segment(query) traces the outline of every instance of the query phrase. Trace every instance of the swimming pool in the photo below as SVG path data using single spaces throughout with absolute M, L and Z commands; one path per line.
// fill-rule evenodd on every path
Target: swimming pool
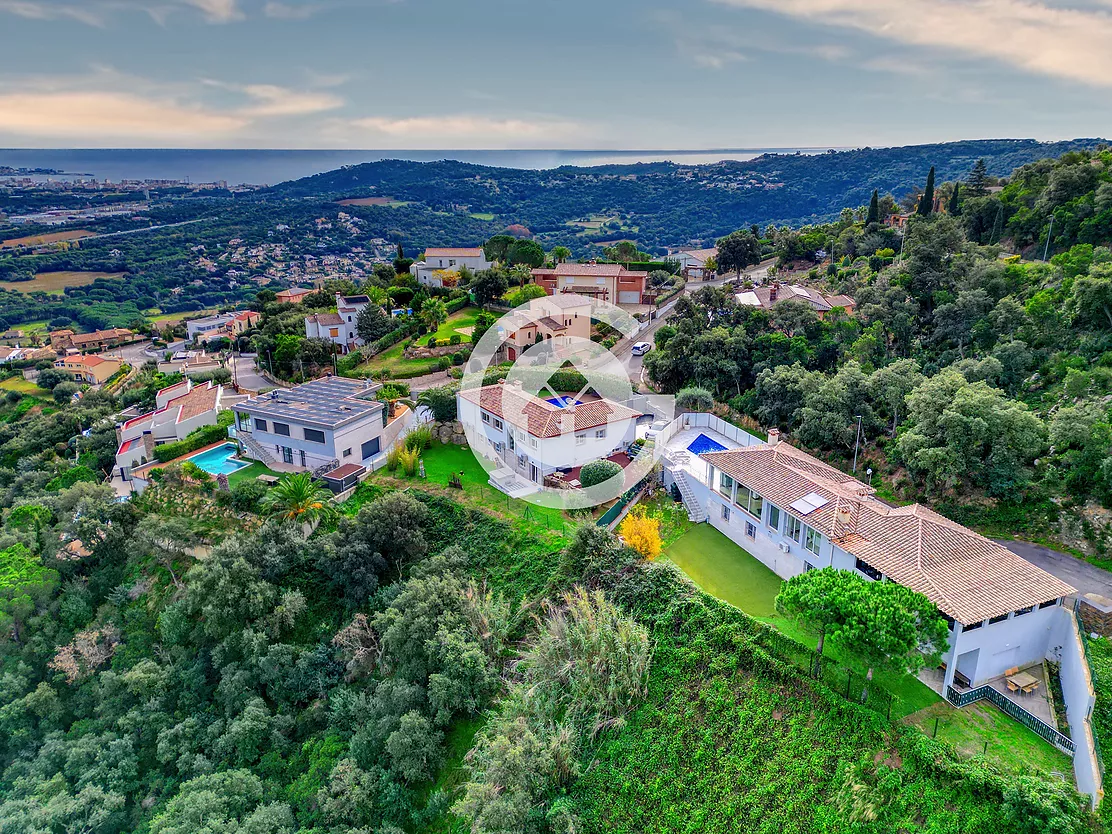
M 726 447 L 702 433 L 688 445 L 687 450 L 695 454 L 702 454 L 712 452 L 725 451 Z
M 227 443 L 189 457 L 188 460 L 206 472 L 213 475 L 222 474 L 229 474 L 250 465 L 247 463 L 230 459 L 237 453 L 237 446 L 232 443 Z
M 568 396 L 559 396 L 557 397 L 547 398 L 546 401 L 560 408 L 581 405 L 583 402 Z

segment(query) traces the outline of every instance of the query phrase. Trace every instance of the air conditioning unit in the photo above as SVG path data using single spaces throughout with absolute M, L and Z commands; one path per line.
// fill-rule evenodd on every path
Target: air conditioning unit
M 790 553 L 790 544 L 784 542 L 779 543 L 779 548 L 782 552 L 786 553 Z

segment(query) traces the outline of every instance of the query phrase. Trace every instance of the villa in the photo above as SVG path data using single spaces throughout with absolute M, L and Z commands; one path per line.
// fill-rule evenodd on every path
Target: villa
M 817 290 L 798 285 L 782 285 L 777 282 L 741 292 L 735 296 L 740 305 L 769 309 L 782 302 L 794 300 L 808 304 L 821 319 L 834 308 L 841 308 L 852 314 L 856 308 L 856 300 L 846 295 L 827 295 Z
M 115 347 L 135 340 L 138 336 L 132 331 L 125 328 L 112 328 L 105 330 L 100 330 L 87 334 L 76 334 L 73 330 L 67 329 L 50 332 L 50 338 L 51 346 L 56 350 L 97 350 L 109 347 Z
M 375 398 L 380 385 L 364 381 L 328 376 L 287 389 L 278 389 L 249 399 L 234 406 L 237 419 L 237 438 L 247 449 L 251 456 L 266 464 L 283 464 L 289 468 L 317 471 L 348 463 L 368 464 L 386 450 L 401 430 L 404 421 L 391 421 L 387 432 L 386 405 Z
M 55 368 L 67 374 L 75 382 L 98 386 L 104 383 L 120 370 L 124 364 L 121 360 L 95 355 L 74 355 L 60 358 L 53 363 Z
M 472 445 L 472 450 L 498 465 L 491 475 L 490 484 L 515 497 L 539 490 L 547 478 L 557 473 L 568 474 L 567 482 L 570 487 L 580 486 L 574 475 L 583 464 L 622 453 L 636 438 L 636 427 L 640 412 L 604 398 L 581 401 L 559 396 L 543 399 L 525 392 L 519 383 L 497 384 L 462 390 L 457 395 L 459 419 L 473 437 L 481 437 L 485 442 Z
M 359 315 L 371 302 L 367 295 L 346 296 L 336 293 L 337 312 L 324 312 L 311 315 L 305 317 L 305 330 L 307 338 L 317 338 L 331 341 L 345 353 L 363 344 L 363 340 L 358 336 L 357 325 Z
M 542 342 L 560 346 L 567 345 L 571 338 L 590 340 L 592 319 L 590 299 L 580 295 L 569 294 L 551 296 L 530 300 L 527 313 L 516 309 L 502 317 L 497 325 L 503 339 L 502 350 L 507 361 L 514 361 L 529 347 Z
M 187 339 L 191 341 L 206 341 L 211 338 L 227 336 L 229 324 L 236 318 L 231 312 L 219 315 L 186 321 Z
M 532 273 L 535 283 L 544 288 L 549 295 L 574 293 L 617 305 L 638 305 L 649 303 L 646 298 L 648 278 L 648 272 L 627 270 L 622 264 L 595 264 L 562 263 L 553 267 L 533 269 Z
M 689 279 L 708 280 L 715 277 L 714 263 L 717 258 L 718 252 L 717 247 L 695 250 L 681 250 L 669 254 L 666 258 L 678 261 L 684 278 Z
M 313 290 L 296 287 L 292 287 L 276 293 L 276 303 L 291 304 L 301 303 L 306 295 L 312 292 Z
M 116 455 L 116 470 L 124 481 L 130 480 L 131 470 L 153 460 L 153 450 L 156 446 L 185 439 L 191 432 L 203 426 L 216 424 L 219 412 L 247 399 L 211 381 L 198 385 L 188 379 L 156 392 L 156 410 L 127 420 L 116 428 L 119 445 Z
M 441 287 L 445 285 L 443 273 L 458 273 L 463 266 L 474 272 L 490 269 L 493 263 L 486 258 L 484 251 L 481 247 L 465 248 L 428 248 L 424 254 L 424 260 L 415 262 L 410 266 L 410 272 L 422 286 Z

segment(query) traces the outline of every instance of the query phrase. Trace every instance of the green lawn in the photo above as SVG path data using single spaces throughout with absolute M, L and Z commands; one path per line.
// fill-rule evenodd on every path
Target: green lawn
M 676 503 L 668 492 L 661 490 L 651 498 L 647 498 L 639 501 L 636 507 L 644 511 L 649 517 L 654 518 L 659 522 L 661 539 L 663 548 L 667 550 L 695 526 L 688 517 L 686 509 L 682 503 Z
M 436 371 L 439 358 L 416 359 L 408 360 L 404 358 L 404 341 L 389 348 L 358 367 L 357 371 L 374 374 L 384 369 L 394 378 L 403 379 L 422 375 Z M 446 342 L 454 335 L 459 335 L 461 345 L 470 343 L 470 330 L 475 324 L 481 309 L 474 307 L 467 307 L 451 315 L 446 322 L 439 327 L 435 334 L 437 340 Z M 419 338 L 421 343 L 426 343 L 432 334 L 427 334 Z
M 10 391 L 16 391 L 25 395 L 37 396 L 49 398 L 51 395 L 49 391 L 41 388 L 33 382 L 26 380 L 22 375 L 10 377 L 0 381 L 0 389 Z
M 277 477 L 281 477 L 281 473 L 275 472 L 260 462 L 253 462 L 248 466 L 231 473 L 228 477 L 230 489 L 234 487 L 241 482 L 254 479 L 260 475 L 272 475 Z
M 417 476 L 407 477 L 399 470 L 394 474 L 383 468 L 372 477 L 390 480 L 399 486 L 414 485 L 421 489 L 455 499 L 511 520 L 520 520 L 536 532 L 549 531 L 560 537 L 570 536 L 578 522 L 565 516 L 560 509 L 537 506 L 525 501 L 514 499 L 488 485 L 489 476 L 468 448 L 434 441 L 433 446 L 422 454 L 426 476 L 423 481 Z M 447 486 L 452 474 L 459 474 L 463 487 L 462 491 Z
M 892 714 L 929 733 L 933 731 L 935 717 L 939 718 L 938 739 L 953 744 L 962 756 L 983 755 L 985 741 L 989 741 L 988 758 L 1010 770 L 1072 773 L 1072 766 L 1067 757 L 1036 734 L 988 704 L 976 704 L 959 710 L 952 707 L 915 676 L 878 672 L 874 675 L 877 683 L 898 699 L 892 707 Z M 815 637 L 775 611 L 774 601 L 782 582 L 777 575 L 708 523 L 695 526 L 665 551 L 665 555 L 706 592 L 735 606 L 756 619 L 769 624 L 787 636 L 813 649 L 817 642 Z M 846 653 L 828 645 L 826 652 L 828 673 L 833 663 L 862 675 L 866 671 L 860 662 Z
M 469 215 L 471 218 L 483 221 L 492 221 L 495 219 L 495 215 L 493 213 L 485 212 L 480 212 L 476 213 L 472 213 Z

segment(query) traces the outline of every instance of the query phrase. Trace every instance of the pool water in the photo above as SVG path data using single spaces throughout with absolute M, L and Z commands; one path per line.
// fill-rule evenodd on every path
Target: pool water
M 725 451 L 727 448 L 704 434 L 698 434 L 700 435 L 687 446 L 688 450 L 696 455 L 713 452 Z
M 547 398 L 546 401 L 560 408 L 565 408 L 571 406 L 577 406 L 582 404 L 582 402 L 572 397 L 564 396 L 556 396 L 558 397 Z
M 221 474 L 229 474 L 250 465 L 247 463 L 230 459 L 237 453 L 236 444 L 227 443 L 192 456 L 188 460 L 206 472 L 213 475 Z

